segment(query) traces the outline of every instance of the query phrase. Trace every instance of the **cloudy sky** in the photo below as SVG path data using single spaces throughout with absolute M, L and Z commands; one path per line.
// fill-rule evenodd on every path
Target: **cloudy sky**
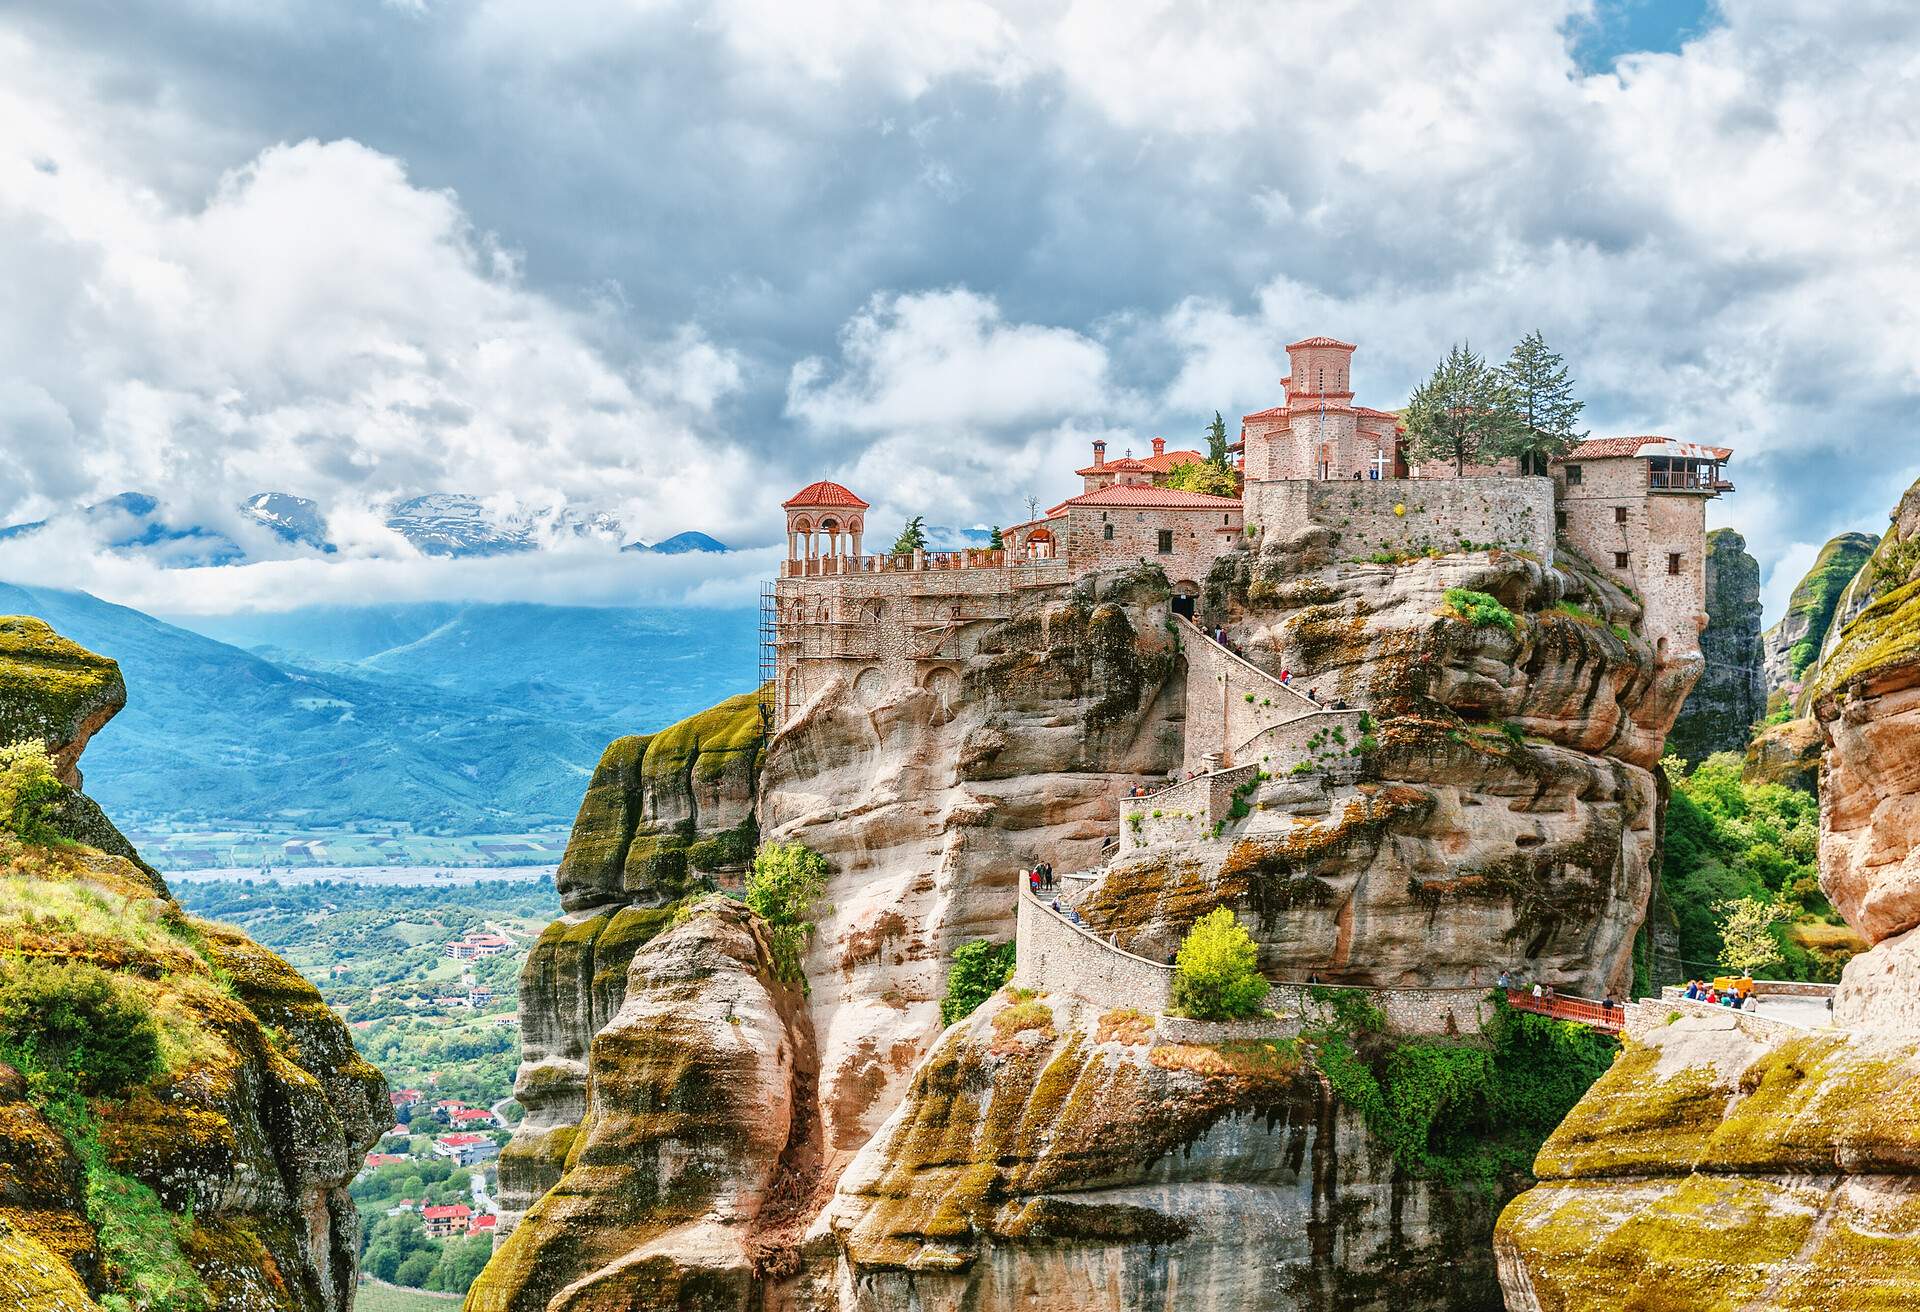
M 1919 468 L 1920 8 L 1902 0 L 1756 0 L 1448 0 L 1150 4 L 1124 0 L 720 0 L 10 0 L 0 23 L 0 524 L 137 488 L 196 522 L 232 529 L 235 502 L 267 489 L 321 501 L 346 552 L 221 571 L 167 571 L 103 556 L 78 535 L 0 551 L 0 576 L 76 585 L 173 612 L 358 596 L 739 597 L 767 557 L 674 565 L 589 551 L 468 569 L 410 559 L 382 536 L 375 507 L 394 496 L 446 490 L 610 510 L 648 540 L 693 527 L 745 546 L 774 540 L 783 496 L 825 474 L 868 496 L 882 537 L 908 513 L 951 524 L 1007 522 L 1065 492 L 1091 438 L 1142 448 L 1154 433 L 1191 443 L 1216 408 L 1230 417 L 1277 401 L 1285 341 L 1324 332 L 1355 341 L 1359 399 L 1391 408 L 1456 338 L 1497 354 L 1535 327 L 1569 358 L 1597 434 L 1656 432 L 1736 447 L 1737 490 L 1712 515 L 1743 530 L 1769 576 L 1769 615 L 1822 540 L 1843 528 L 1875 528 Z

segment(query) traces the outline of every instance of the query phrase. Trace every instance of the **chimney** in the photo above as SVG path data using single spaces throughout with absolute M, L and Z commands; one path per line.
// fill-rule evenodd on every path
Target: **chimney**
M 1095 467 L 1105 466 L 1105 452 L 1106 444 L 1104 440 L 1094 440 L 1092 444 L 1094 458 L 1093 463 Z
M 1157 436 L 1152 439 L 1152 446 L 1153 456 L 1158 457 L 1164 455 L 1165 447 L 1165 441 L 1164 437 Z

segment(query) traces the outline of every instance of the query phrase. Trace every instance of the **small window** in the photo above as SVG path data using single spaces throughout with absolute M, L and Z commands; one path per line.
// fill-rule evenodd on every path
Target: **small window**
M 1629 553 L 1624 551 L 1618 551 L 1614 553 L 1614 568 L 1626 570 L 1629 566 Z
M 1114 537 L 1114 526 L 1110 523 L 1103 525 L 1103 536 L 1104 540 L 1111 541 Z
M 1566 482 L 1570 485 L 1579 485 L 1582 481 L 1582 468 L 1578 465 L 1570 464 L 1565 467 Z
M 1555 513 L 1556 529 L 1563 531 L 1567 528 L 1567 512 L 1563 509 L 1557 509 Z
M 1624 506 L 1616 506 L 1614 509 L 1614 521 L 1618 524 L 1624 524 L 1628 522 L 1628 508 Z
M 1158 530 L 1158 553 L 1163 554 L 1171 554 L 1174 548 L 1173 543 L 1174 533 L 1169 529 Z
M 1681 575 L 1681 553 L 1672 552 L 1667 555 L 1667 571 L 1669 575 Z

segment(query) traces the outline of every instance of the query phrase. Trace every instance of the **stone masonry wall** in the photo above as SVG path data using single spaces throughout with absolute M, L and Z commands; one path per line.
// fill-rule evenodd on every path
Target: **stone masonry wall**
M 1423 551 L 1430 547 L 1456 547 L 1462 539 L 1529 551 L 1551 564 L 1554 542 L 1554 492 L 1552 480 L 1542 477 L 1490 477 L 1455 480 L 1368 480 L 1328 481 L 1295 480 L 1250 484 L 1245 488 L 1246 522 L 1263 538 L 1285 540 L 1311 524 L 1339 533 L 1338 555 L 1359 558 L 1380 550 Z
M 1280 684 L 1277 679 L 1212 641 L 1196 627 L 1182 620 L 1177 625 L 1187 663 L 1187 710 L 1183 770 L 1204 770 L 1206 757 L 1214 753 L 1228 753 L 1264 731 L 1317 709 L 1304 693 Z
M 1172 965 L 1148 960 L 1115 947 L 1051 911 L 1047 903 L 1023 890 L 1018 897 L 1015 986 L 1066 995 L 1106 1008 L 1132 1007 L 1156 1017 L 1172 1006 Z M 1486 988 L 1360 989 L 1385 1015 L 1387 1032 L 1398 1035 L 1478 1034 L 1490 1017 Z M 1318 1017 L 1324 1009 L 1309 986 L 1284 984 L 1271 987 L 1264 1007 L 1285 1017 Z
M 1240 543 L 1243 510 L 1236 504 L 1218 510 L 1077 506 L 1067 511 L 1067 557 L 1076 574 L 1098 569 L 1122 568 L 1140 562 L 1159 565 L 1173 585 L 1203 583 L 1220 553 Z M 1162 530 L 1171 532 L 1171 552 L 1161 552 L 1158 536 Z
M 1161 844 L 1187 843 L 1211 837 L 1213 826 L 1228 814 L 1234 790 L 1254 779 L 1258 767 L 1252 764 L 1206 774 L 1142 798 L 1122 798 L 1123 817 L 1119 853 L 1123 857 L 1134 849 Z
M 1131 1006 L 1154 1016 L 1170 1007 L 1172 968 L 1138 957 L 1103 942 L 1088 931 L 1053 913 L 1047 904 L 1024 890 L 1019 895 L 1017 912 L 1015 986 L 1065 994 L 1105 1007 Z

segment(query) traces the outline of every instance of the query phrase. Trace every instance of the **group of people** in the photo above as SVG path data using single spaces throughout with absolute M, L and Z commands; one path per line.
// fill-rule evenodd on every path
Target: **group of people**
M 1043 860 L 1031 868 L 1023 871 L 1028 883 L 1030 891 L 1037 897 L 1041 895 L 1043 890 L 1052 889 L 1056 883 L 1052 866 L 1049 862 Z
M 1682 994 L 1682 998 L 1751 1012 L 1757 1011 L 1757 999 L 1752 989 L 1742 989 L 1736 986 L 1722 989 L 1711 983 L 1701 980 L 1690 980 Z

